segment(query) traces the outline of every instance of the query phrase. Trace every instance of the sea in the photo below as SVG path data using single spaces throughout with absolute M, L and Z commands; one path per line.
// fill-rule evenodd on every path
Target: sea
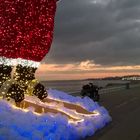
M 85 85 L 89 83 L 92 83 L 100 87 L 103 87 L 104 88 L 109 84 L 125 83 L 125 81 L 119 80 L 60 80 L 62 81 L 57 80 L 55 81 L 42 81 L 42 85 L 43 83 L 44 85 L 47 89 L 54 89 L 63 91 L 68 93 L 72 93 L 76 92 L 81 91 L 83 85 Z

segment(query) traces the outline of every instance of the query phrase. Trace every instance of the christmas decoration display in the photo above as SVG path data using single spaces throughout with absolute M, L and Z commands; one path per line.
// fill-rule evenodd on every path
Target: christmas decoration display
M 95 131 L 103 127 L 112 120 L 105 108 L 101 107 L 95 102 L 92 101 L 88 98 L 73 97 L 62 92 L 58 91 L 47 91 L 43 85 L 35 78 L 35 73 L 41 61 L 48 52 L 49 52 L 53 38 L 54 22 L 56 7 L 57 0 L 0 0 L 0 111 L 1 115 L 0 120 L 0 139 L 6 140 L 9 139 L 18 139 L 22 140 L 27 139 L 60 140 L 64 139 L 67 140 L 77 140 L 94 134 Z M 64 135 L 64 131 L 66 131 L 67 135 Z M 27 126 L 24 125 L 26 122 Z M 8 135 L 4 133 L 8 133 Z
M 34 78 L 35 80 L 34 74 L 44 56 L 49 52 L 53 37 L 54 24 L 54 20 L 56 9 L 56 4 L 57 0 L 1 0 L 0 3 L 0 63 L 1 67 L 10 67 L 17 66 L 14 76 L 14 81 L 11 85 L 8 90 L 7 97 L 14 98 L 16 102 L 21 102 L 24 98 L 24 93 L 26 93 L 27 86 Z M 46 91 L 43 85 L 38 82 L 34 88 L 33 93 L 41 99 L 47 97 Z M 8 77 L 2 72 L 5 70 L 0 69 L 1 77 L 1 86 L 5 81 L 11 77 Z
M 27 60 L 27 67 L 28 65 L 29 67 L 28 62 L 32 61 L 32 63 L 40 62 L 43 58 L 48 52 L 50 48 L 53 36 L 54 21 L 54 17 L 56 9 L 56 0 L 34 0 L 36 1 L 30 0 L 12 0 L 14 1 L 8 0 L 1 0 L 0 6 L 1 26 L 1 51 L 2 57 L 10 58 L 12 62 L 13 60 L 14 59 L 21 58 L 20 60 L 22 64 L 22 59 L 26 62 Z
M 4 100 L 0 100 L 0 110 L 1 114 L 0 121 L 0 139 L 6 140 L 9 139 L 18 139 L 22 140 L 26 139 L 29 140 L 33 139 L 54 140 L 79 140 L 92 135 L 98 130 L 107 125 L 111 121 L 111 117 L 109 115 L 107 111 L 104 107 L 98 105 L 98 103 L 94 102 L 88 97 L 82 98 L 72 96 L 60 91 L 54 90 L 48 90 L 47 104 L 45 104 L 36 97 L 26 95 L 24 100 L 19 106 L 15 106 L 13 102 L 5 102 Z M 4 132 L 7 131 L 8 135 Z
M 11 66 L 1 65 L 0 66 L 0 87 L 1 87 L 3 83 L 7 80 L 11 78 L 11 74 L 12 68 Z

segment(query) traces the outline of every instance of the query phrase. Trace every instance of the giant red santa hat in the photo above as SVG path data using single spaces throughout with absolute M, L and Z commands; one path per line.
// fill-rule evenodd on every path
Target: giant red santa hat
M 49 51 L 52 42 L 53 36 L 54 23 L 54 19 L 56 8 L 56 0 L 1 0 L 0 5 L 0 64 L 1 64 L 11 65 L 20 64 L 24 66 L 39 67 L 38 66 L 40 62 Z
M 12 66 L 17 65 L 14 80 L 16 81 L 7 91 L 7 95 L 13 98 L 17 101 L 22 101 L 24 94 L 28 88 L 28 85 L 33 82 L 34 82 L 35 78 L 35 72 L 41 61 L 44 57 L 49 51 L 52 43 L 54 26 L 54 20 L 56 9 L 56 4 L 57 0 L 1 0 L 0 3 L 0 74 L 0 87 L 9 79 L 11 78 L 10 75 L 12 68 Z M 37 82 L 35 87 L 33 93 L 41 99 L 45 98 L 48 95 L 43 85 Z

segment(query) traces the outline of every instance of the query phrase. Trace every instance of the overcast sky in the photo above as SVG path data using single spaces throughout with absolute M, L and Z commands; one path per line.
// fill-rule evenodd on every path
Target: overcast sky
M 131 72 L 135 72 L 140 73 L 140 68 L 138 68 L 140 64 L 140 0 L 61 0 L 58 4 L 55 23 L 55 34 L 53 44 L 51 48 L 50 52 L 44 60 L 45 64 L 55 64 L 55 66 L 62 68 L 69 64 L 70 65 L 74 65 L 74 67 L 78 66 L 85 62 L 86 63 L 92 65 L 92 71 L 95 66 L 104 68 L 111 67 L 122 67 L 122 72 L 124 70 L 124 66 L 132 66 Z M 90 68 L 88 66 L 88 71 Z M 128 69 L 129 73 L 131 71 Z M 67 71 L 71 71 L 70 69 Z M 137 67 L 137 69 L 134 68 Z

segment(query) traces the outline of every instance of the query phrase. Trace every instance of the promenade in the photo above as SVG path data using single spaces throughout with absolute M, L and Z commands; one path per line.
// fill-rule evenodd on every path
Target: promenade
M 102 94 L 101 97 L 100 105 L 103 105 L 109 112 L 112 117 L 112 123 L 111 123 L 107 126 L 101 130 L 97 132 L 96 133 L 95 135 L 86 139 L 87 140 L 140 140 L 140 86 L 136 86 L 138 87 L 133 87 L 130 89 L 124 89 L 110 93 Z

